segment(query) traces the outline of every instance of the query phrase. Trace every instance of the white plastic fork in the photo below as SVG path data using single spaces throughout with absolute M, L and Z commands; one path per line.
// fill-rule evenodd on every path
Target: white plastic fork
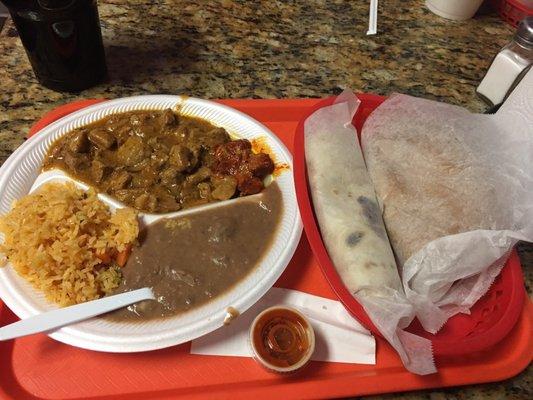
M 0 328 L 0 341 L 8 340 L 33 334 L 49 331 L 103 314 L 129 305 L 143 300 L 154 299 L 154 294 L 150 288 L 139 289 L 83 303 L 58 309 L 33 316 Z

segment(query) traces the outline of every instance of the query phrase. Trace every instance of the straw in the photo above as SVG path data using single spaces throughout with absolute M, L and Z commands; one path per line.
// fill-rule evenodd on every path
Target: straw
M 378 0 L 371 0 L 370 2 L 369 15 L 369 28 L 367 32 L 367 35 L 373 35 L 377 33 L 377 22 L 378 4 Z

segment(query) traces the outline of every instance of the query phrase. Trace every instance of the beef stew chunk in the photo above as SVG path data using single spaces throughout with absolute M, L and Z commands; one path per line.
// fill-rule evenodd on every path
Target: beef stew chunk
M 221 175 L 229 175 L 234 177 L 237 182 L 237 188 L 241 196 L 259 193 L 264 188 L 262 179 L 274 172 L 275 166 L 269 155 L 264 153 L 253 154 L 251 144 L 248 140 L 241 139 L 218 145 L 214 151 L 214 155 L 211 167 L 214 173 Z
M 163 111 L 134 111 L 110 115 L 90 125 L 78 128 L 58 139 L 51 147 L 45 160 L 44 169 L 58 168 L 129 205 L 142 211 L 153 213 L 165 213 L 200 204 L 258 193 L 264 188 L 263 179 L 274 171 L 274 164 L 269 155 L 264 153 L 254 154 L 250 141 L 242 139 L 232 141 L 228 133 L 222 128 L 213 126 L 207 121 L 184 116 L 168 109 Z

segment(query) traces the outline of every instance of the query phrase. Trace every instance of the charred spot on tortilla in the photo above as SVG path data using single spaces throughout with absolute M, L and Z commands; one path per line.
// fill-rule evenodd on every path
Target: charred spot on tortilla
M 376 203 L 372 200 L 367 197 L 363 196 L 359 196 L 357 199 L 358 203 L 362 206 L 363 214 L 365 218 L 369 224 L 374 225 L 379 222 L 379 210 Z
M 371 269 L 377 267 L 378 267 L 378 263 L 377 265 L 376 263 L 371 261 L 368 261 L 364 263 L 364 267 L 367 269 Z
M 361 206 L 362 210 L 362 214 L 368 224 L 371 228 L 378 236 L 382 238 L 386 238 L 386 234 L 383 226 L 381 222 L 381 216 L 379 207 L 378 203 L 364 196 L 360 196 L 356 199 Z
M 363 232 L 353 232 L 349 234 L 346 239 L 346 244 L 351 247 L 353 247 L 357 245 L 361 240 L 363 238 L 364 234 Z

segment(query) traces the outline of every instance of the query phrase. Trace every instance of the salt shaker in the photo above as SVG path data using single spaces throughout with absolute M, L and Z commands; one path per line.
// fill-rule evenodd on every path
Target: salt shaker
M 512 41 L 502 48 L 500 52 L 494 58 L 485 76 L 478 87 L 476 91 L 479 96 L 488 103 L 493 106 L 501 104 L 523 76 L 525 71 L 530 68 L 533 61 L 533 16 L 528 16 L 521 21 L 517 31 Z

